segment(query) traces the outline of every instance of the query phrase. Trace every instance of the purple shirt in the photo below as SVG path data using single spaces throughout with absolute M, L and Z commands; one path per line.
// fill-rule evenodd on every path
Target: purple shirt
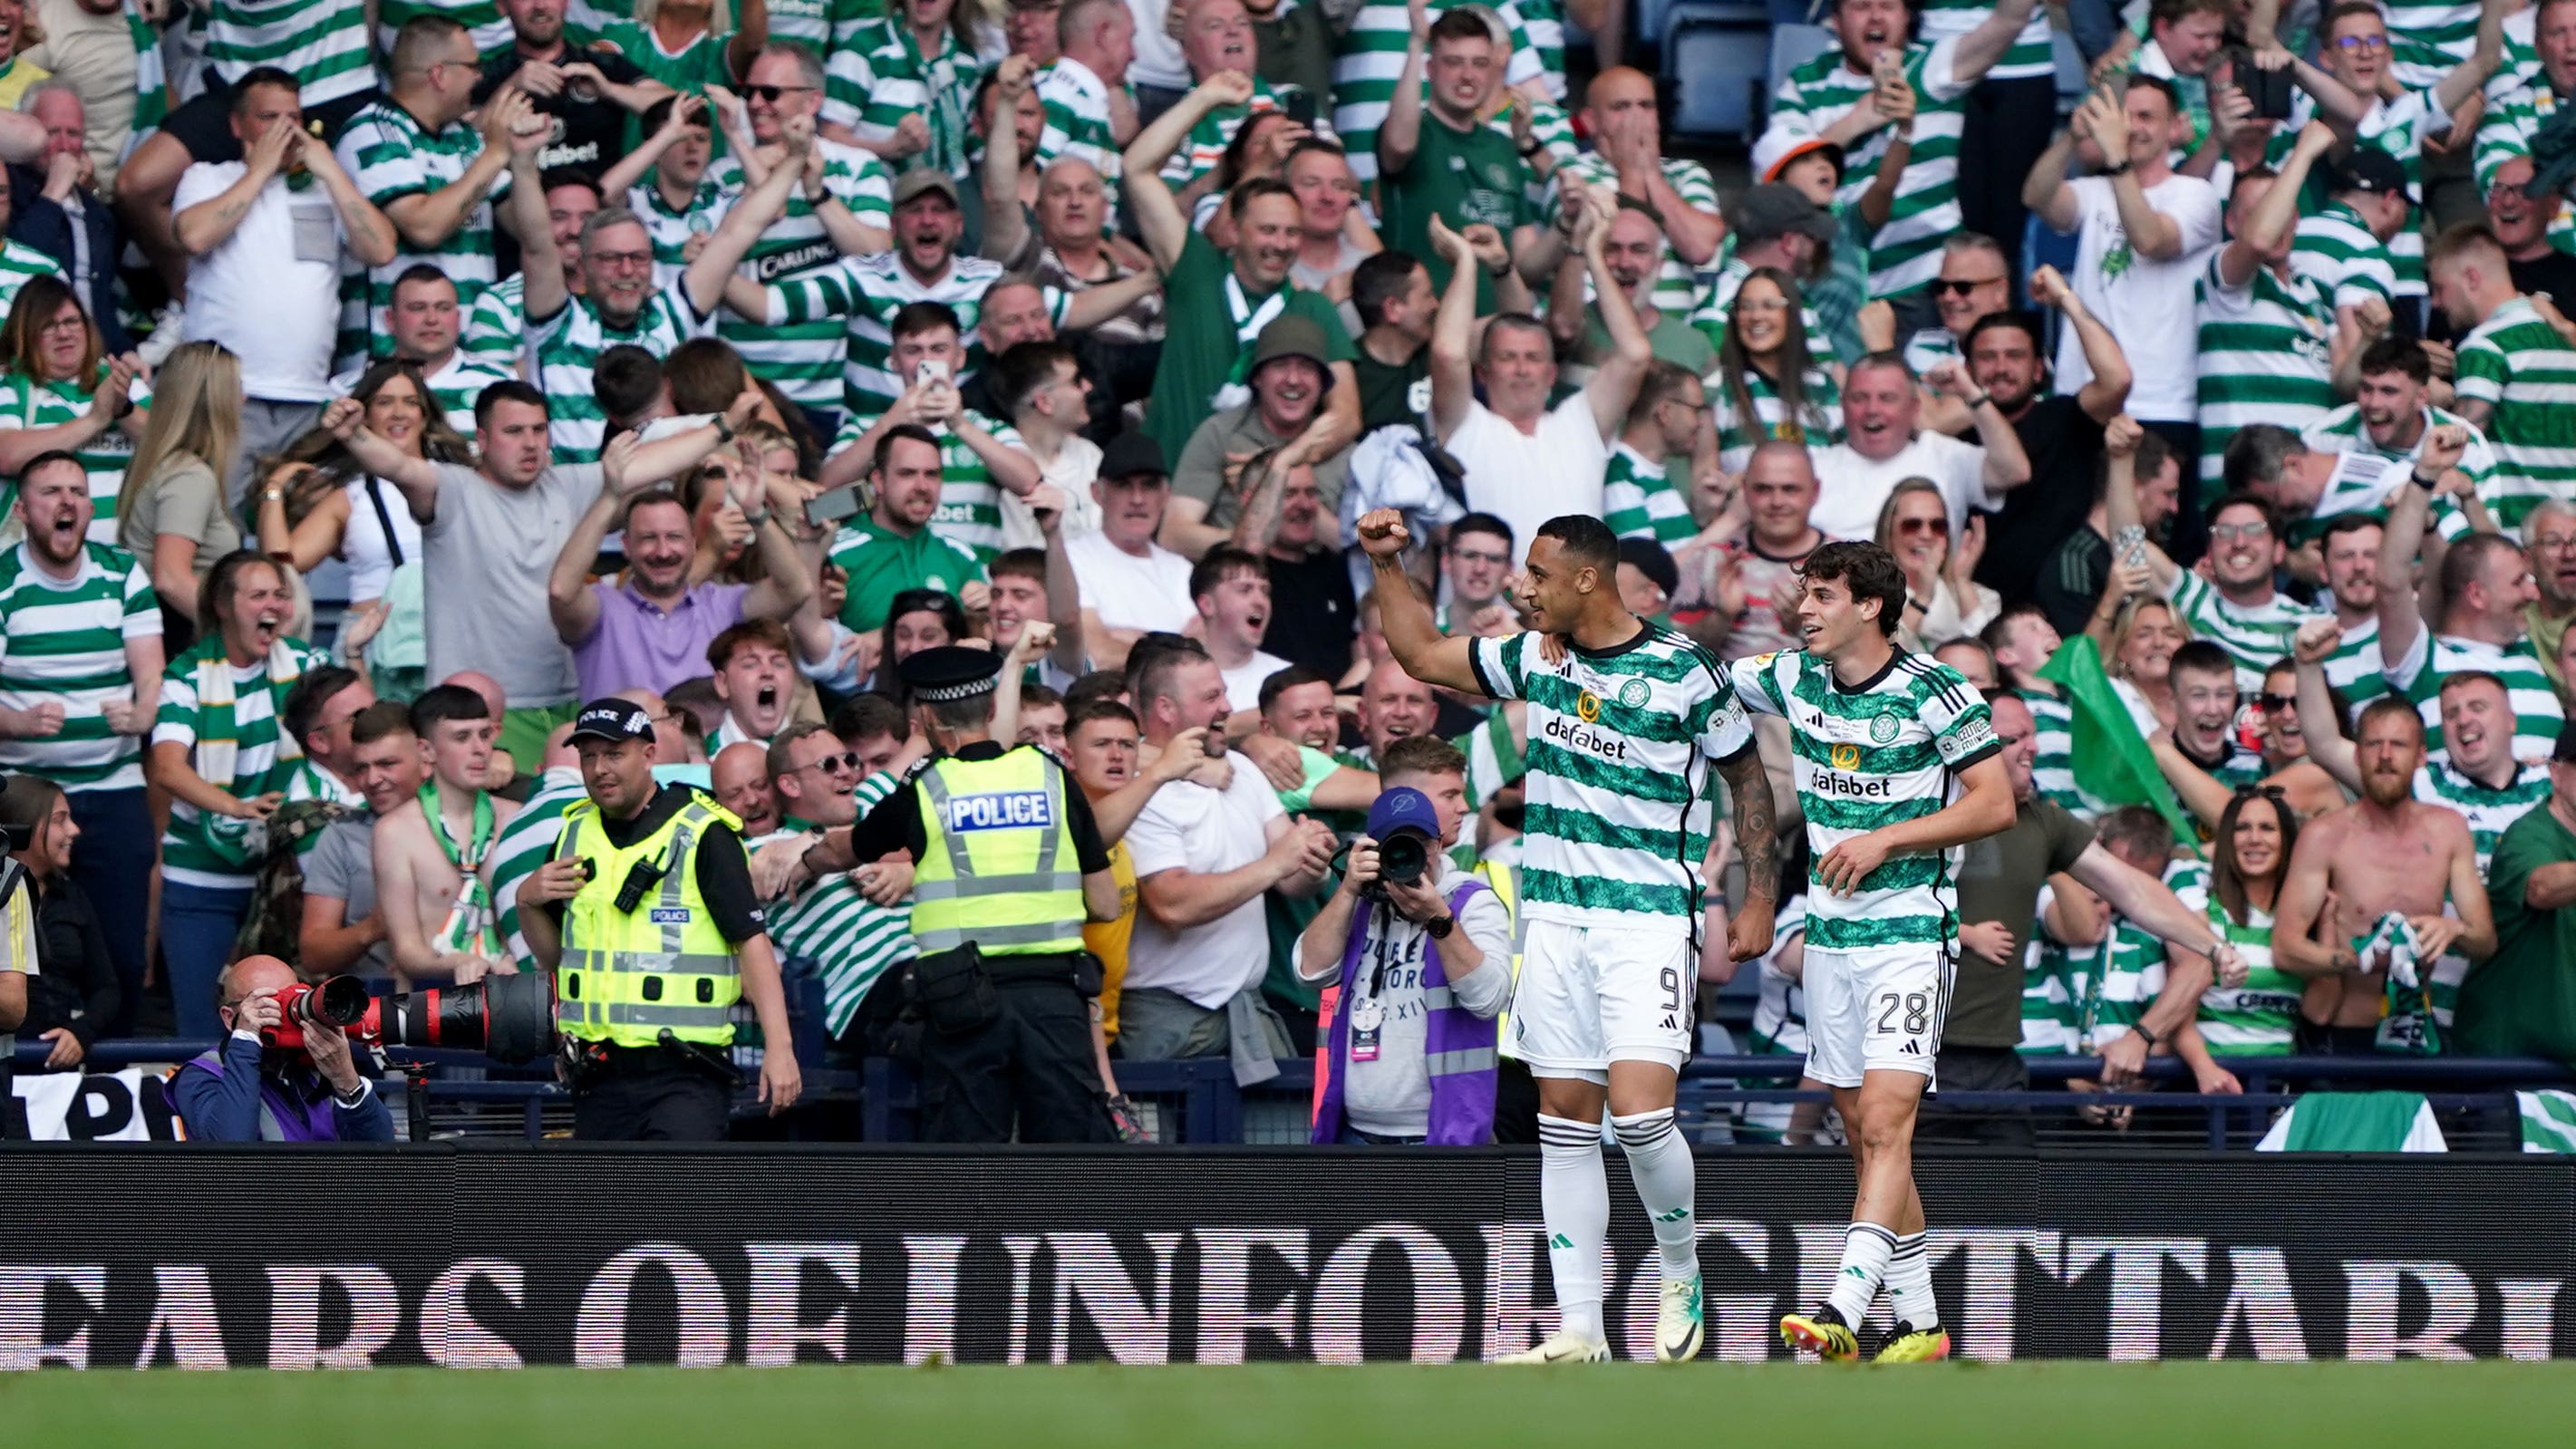
M 748 585 L 707 582 L 686 593 L 667 614 L 635 592 L 629 583 L 602 580 L 591 585 L 601 611 L 592 633 L 572 648 L 581 699 L 596 699 L 623 689 L 641 687 L 663 694 L 682 681 L 711 674 L 706 650 L 717 635 L 740 621 Z

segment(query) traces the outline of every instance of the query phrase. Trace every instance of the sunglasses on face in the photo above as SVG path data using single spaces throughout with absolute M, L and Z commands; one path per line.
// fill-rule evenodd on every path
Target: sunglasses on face
M 2348 51 L 2375 51 L 2387 49 L 2390 43 L 2385 35 L 2370 34 L 2338 37 L 2334 43 L 2340 49 Z
M 1899 518 L 1896 524 L 1899 536 L 1908 536 L 1925 533 L 1947 537 L 1949 526 L 1945 517 L 1929 517 Z
M 802 85 L 780 85 L 760 84 L 743 86 L 743 93 L 746 97 L 775 104 L 788 95 L 813 92 L 819 88 Z
M 860 756 L 854 751 L 845 751 L 837 754 L 828 754 L 806 764 L 796 767 L 800 771 L 809 769 L 830 772 L 855 772 L 860 766 Z
M 2297 702 L 2295 696 L 2265 693 L 2257 695 L 2257 702 L 2260 708 L 2268 713 L 2294 709 Z
M 1944 294 L 1964 298 L 1980 287 L 2003 284 L 2007 279 L 2000 275 L 1995 277 L 1975 279 L 1938 279 L 1932 284 L 1936 294 Z
M 2213 542 L 2220 542 L 2240 540 L 2258 540 L 2269 535 L 2269 527 L 2267 523 L 2260 521 L 2238 524 L 2212 524 L 2209 528 L 2209 535 Z

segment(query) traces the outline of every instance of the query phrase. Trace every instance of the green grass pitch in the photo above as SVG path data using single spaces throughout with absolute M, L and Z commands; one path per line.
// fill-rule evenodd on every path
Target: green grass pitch
M 1008 1446 L 1012 1449 L 1348 1449 L 1352 1446 L 1688 1446 L 1927 1449 L 2297 1446 L 2495 1449 L 2576 1444 L 2576 1365 L 2502 1364 L 2028 1363 L 1897 1368 L 1706 1365 L 1510 1369 L 1488 1366 L 1031 1367 L 545 1370 L 477 1374 L 428 1370 L 343 1374 L 120 1372 L 0 1375 L 0 1424 L 10 1445 L 186 1446 L 391 1444 L 546 1449 L 580 1446 Z

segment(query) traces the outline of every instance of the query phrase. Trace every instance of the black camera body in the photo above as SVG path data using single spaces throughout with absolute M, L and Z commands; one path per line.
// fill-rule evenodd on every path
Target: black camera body
M 1398 826 L 1377 842 L 1379 864 L 1376 878 L 1363 887 L 1363 894 L 1374 900 L 1386 900 L 1386 886 L 1392 884 L 1409 886 L 1418 884 L 1427 872 L 1434 844 L 1428 832 L 1413 826 Z

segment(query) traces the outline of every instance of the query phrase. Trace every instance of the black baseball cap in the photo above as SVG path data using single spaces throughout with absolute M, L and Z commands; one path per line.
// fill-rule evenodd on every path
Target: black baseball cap
M 1168 476 L 1170 471 L 1162 448 L 1154 438 L 1142 432 L 1131 431 L 1117 435 L 1105 448 L 1096 476 L 1105 479 L 1118 479 L 1138 475 Z
M 1839 224 L 1804 193 L 1786 184 L 1770 182 L 1751 186 L 1738 195 L 1731 222 L 1741 241 L 1756 242 L 1800 232 L 1821 243 L 1834 240 Z
M 2358 146 L 2336 169 L 2330 183 L 2330 190 L 2336 192 L 2412 195 L 2403 165 L 2389 153 L 2370 146 Z
M 650 739 L 654 736 L 652 716 L 640 705 L 621 698 L 607 697 L 583 706 L 577 715 L 567 741 L 591 739 L 614 743 L 632 739 Z

